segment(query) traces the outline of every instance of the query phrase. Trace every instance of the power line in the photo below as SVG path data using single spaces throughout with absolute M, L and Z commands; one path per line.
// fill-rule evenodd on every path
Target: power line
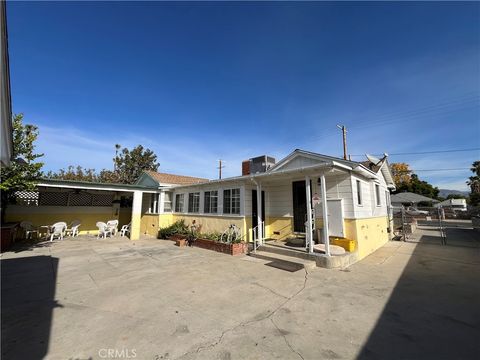
M 476 151 L 480 151 L 480 148 L 470 148 L 466 149 L 461 149 L 441 150 L 436 150 L 419 152 L 415 152 L 395 153 L 388 153 L 389 156 L 413 155 L 431 154 L 438 153 L 462 152 Z M 349 155 L 352 156 L 365 156 L 365 154 L 356 154 L 354 155 Z M 383 156 L 383 154 L 372 154 L 378 156 Z
M 420 172 L 424 172 L 433 171 L 431 172 L 438 171 L 461 171 L 470 170 L 470 168 L 447 168 L 443 169 L 413 169 L 402 171 L 398 171 L 398 173 L 411 173 Z

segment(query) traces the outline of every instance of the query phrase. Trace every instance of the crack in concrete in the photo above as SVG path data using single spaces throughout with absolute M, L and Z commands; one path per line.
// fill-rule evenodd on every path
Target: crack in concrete
M 283 337 L 286 344 L 290 350 L 302 359 L 304 359 L 302 355 L 293 348 L 288 341 L 285 336 L 276 325 L 273 320 L 273 316 L 290 301 L 300 294 L 306 287 L 308 279 L 308 272 L 306 268 L 304 268 L 305 272 L 304 281 L 302 287 L 295 293 L 289 297 L 281 304 L 271 312 L 265 316 L 258 319 L 251 320 L 243 322 L 223 331 L 216 341 L 210 344 L 197 347 L 197 349 L 185 353 L 177 359 L 181 359 L 191 354 L 197 354 L 203 351 L 211 349 L 215 347 L 222 342 L 223 339 L 226 334 L 235 330 L 238 328 L 248 326 L 251 324 L 263 321 L 269 319 L 275 327 Z M 275 295 L 282 296 L 277 294 Z
M 268 287 L 256 282 L 254 283 L 253 284 L 258 286 L 272 293 L 277 296 L 281 297 L 285 299 L 287 299 L 289 298 L 276 292 Z

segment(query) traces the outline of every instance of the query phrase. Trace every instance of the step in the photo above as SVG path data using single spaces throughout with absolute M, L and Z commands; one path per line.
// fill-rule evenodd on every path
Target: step
M 307 260 L 299 258 L 261 250 L 257 250 L 256 252 L 250 252 L 249 256 L 264 260 L 271 261 L 267 265 L 278 268 L 288 271 L 293 272 L 303 269 L 310 270 L 314 269 L 317 266 L 315 260 Z
M 310 260 L 315 261 L 318 255 L 314 254 L 310 254 L 306 252 L 304 248 L 294 249 L 296 248 L 290 248 L 282 245 L 270 244 L 267 243 L 257 248 L 262 251 L 283 255 L 306 260 Z

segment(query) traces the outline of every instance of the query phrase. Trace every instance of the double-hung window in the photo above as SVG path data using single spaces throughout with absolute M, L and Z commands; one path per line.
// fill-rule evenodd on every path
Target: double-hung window
M 223 203 L 223 213 L 226 214 L 240 214 L 240 189 L 236 188 L 238 189 L 228 189 L 224 190 Z
M 176 212 L 180 213 L 184 211 L 184 194 L 176 194 L 175 199 L 175 212 Z
M 204 213 L 211 214 L 215 214 L 217 213 L 218 205 L 218 191 L 205 191 L 204 196 Z
M 356 180 L 357 198 L 357 203 L 360 207 L 362 204 L 362 189 L 360 180 Z
M 199 211 L 200 196 L 200 192 L 197 192 L 193 193 L 189 193 L 188 204 L 188 213 L 198 213 Z
M 171 212 L 172 208 L 171 193 L 169 192 L 165 192 L 164 195 L 164 207 L 163 211 L 166 212 Z

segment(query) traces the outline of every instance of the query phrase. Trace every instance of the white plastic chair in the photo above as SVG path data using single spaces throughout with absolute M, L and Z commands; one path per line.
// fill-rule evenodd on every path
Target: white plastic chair
M 20 224 L 20 226 L 23 230 L 25 233 L 25 238 L 27 239 L 31 238 L 32 234 L 36 234 L 37 238 L 38 238 L 39 233 L 38 229 L 37 229 L 33 226 L 32 222 L 26 221 L 22 221 Z
M 79 232 L 79 230 L 78 229 L 81 224 L 82 223 L 78 220 L 74 220 L 66 230 L 66 232 L 67 236 L 70 232 L 72 237 L 78 236 Z
M 109 229 L 106 223 L 102 222 L 97 222 L 96 225 L 98 229 L 98 233 L 97 238 L 101 237 L 106 238 L 107 235 L 110 235 L 111 237 L 112 233 L 110 229 Z
M 131 223 L 130 223 L 126 225 L 123 225 L 120 231 L 121 236 L 123 237 L 127 234 L 126 233 L 130 234 L 130 229 Z
M 67 226 L 66 222 L 58 222 L 54 224 L 53 224 L 50 230 L 49 237 L 50 235 L 50 241 L 53 241 L 54 238 L 57 237 L 61 240 L 63 240 L 63 239 Z
M 119 224 L 118 220 L 108 220 L 106 224 L 109 230 L 111 231 L 112 235 L 115 235 L 118 231 L 118 224 Z

